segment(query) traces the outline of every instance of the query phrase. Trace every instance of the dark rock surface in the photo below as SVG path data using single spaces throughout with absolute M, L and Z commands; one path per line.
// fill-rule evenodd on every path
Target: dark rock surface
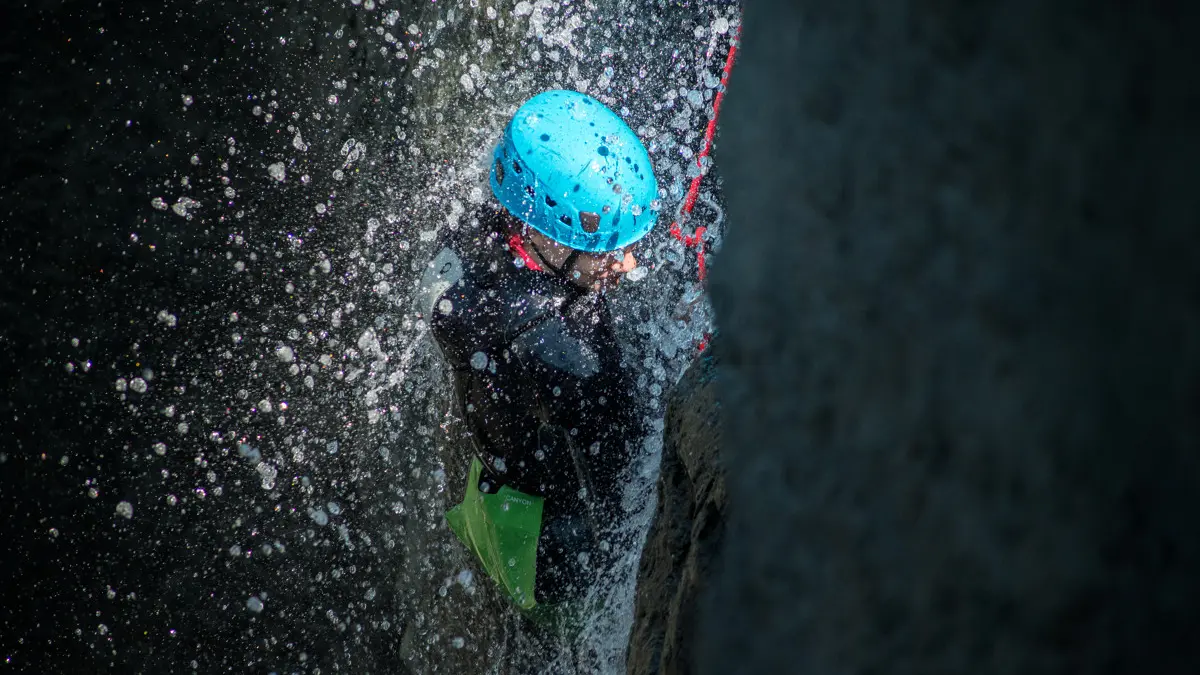
M 696 636 L 697 602 L 713 575 L 713 567 L 724 533 L 726 502 L 725 479 L 719 456 L 721 440 L 721 411 L 717 396 L 719 385 L 716 379 L 718 360 L 710 350 L 696 360 L 677 385 L 668 401 L 655 521 L 644 546 L 639 572 L 634 624 L 627 661 L 628 672 L 636 675 L 695 672 L 692 651 Z
M 712 292 L 719 323 L 730 518 L 717 588 L 708 600 L 694 654 L 700 673 L 1193 673 L 1200 662 L 1200 545 L 1195 528 L 1199 490 L 1200 260 L 1196 111 L 1197 7 L 1188 3 L 902 2 L 898 3 L 762 1 L 747 5 L 741 59 L 731 84 L 717 161 L 722 164 L 731 223 L 726 246 L 712 266 Z

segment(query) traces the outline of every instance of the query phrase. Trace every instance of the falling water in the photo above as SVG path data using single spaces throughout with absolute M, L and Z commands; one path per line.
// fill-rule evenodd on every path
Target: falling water
M 544 672 L 622 672 L 638 558 L 653 507 L 665 397 L 712 323 L 692 253 L 660 227 L 638 247 L 643 268 L 612 295 L 625 365 L 636 373 L 638 403 L 649 428 L 625 495 L 627 539 L 620 564 L 597 590 L 608 602 L 573 640 L 549 640 L 531 629 L 474 569 L 441 516 L 461 495 L 461 436 L 444 366 L 411 302 L 414 283 L 446 231 L 472 227 L 471 213 L 487 198 L 486 160 L 504 123 L 521 102 L 546 87 L 589 92 L 621 114 L 647 143 L 659 179 L 663 221 L 678 213 L 688 182 L 711 167 L 697 161 L 725 52 L 737 24 L 737 7 L 729 2 L 448 2 L 413 4 L 352 0 L 316 10 L 270 5 L 256 20 L 227 27 L 226 59 L 245 59 L 246 82 L 215 81 L 206 60 L 171 65 L 170 115 L 191 131 L 164 157 L 122 246 L 167 284 L 158 292 L 130 300 L 118 328 L 129 348 L 104 364 L 89 359 L 87 334 L 72 339 L 60 376 L 98 383 L 116 405 L 108 429 L 120 461 L 120 477 L 82 467 L 92 506 L 114 516 L 117 530 L 138 544 L 97 602 L 102 621 L 79 621 L 77 637 L 102 659 L 134 649 L 176 671 L 214 672 L 251 665 L 253 672 L 508 672 L 516 667 Z M 720 197 L 710 177 L 687 229 L 707 224 L 710 245 L 721 244 Z M 153 635 L 122 628 L 158 616 Z

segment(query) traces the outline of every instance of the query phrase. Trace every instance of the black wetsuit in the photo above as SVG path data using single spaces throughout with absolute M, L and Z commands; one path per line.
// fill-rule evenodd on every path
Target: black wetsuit
M 474 444 L 474 451 L 487 468 L 479 486 L 489 492 L 502 485 L 545 498 L 542 535 L 538 562 L 539 594 L 543 600 L 559 594 L 580 571 L 574 565 L 581 551 L 595 556 L 597 539 L 619 512 L 623 475 L 628 466 L 631 446 L 641 437 L 632 402 L 633 385 L 623 367 L 604 296 L 583 291 L 562 276 L 519 267 L 509 247 L 497 206 L 480 210 L 477 225 L 465 225 L 446 243 L 427 269 L 418 292 L 419 310 L 427 316 L 433 335 L 452 369 L 457 400 Z

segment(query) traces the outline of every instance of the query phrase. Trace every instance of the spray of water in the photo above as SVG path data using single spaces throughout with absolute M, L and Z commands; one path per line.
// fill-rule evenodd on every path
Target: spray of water
M 180 274 L 221 278 L 220 292 L 148 309 L 144 331 L 112 376 L 112 392 L 141 431 L 124 448 L 141 459 L 146 476 L 140 504 L 121 501 L 115 511 L 124 520 L 161 517 L 180 522 L 184 538 L 210 554 L 189 567 L 212 581 L 216 607 L 242 615 L 237 629 L 260 645 L 253 660 L 280 671 L 409 667 L 415 672 L 501 672 L 535 666 L 543 672 L 621 672 L 630 627 L 637 561 L 653 509 L 666 392 L 686 367 L 712 320 L 690 256 L 661 226 L 638 251 L 644 266 L 612 296 L 624 361 L 636 374 L 638 400 L 649 430 L 628 483 L 619 563 L 595 590 L 606 602 L 571 639 L 548 638 L 534 630 L 477 573 L 441 518 L 462 486 L 454 459 L 461 435 L 443 364 L 413 306 L 412 290 L 443 233 L 472 225 L 471 212 L 485 200 L 487 156 L 505 121 L 522 101 L 548 87 L 591 93 L 623 116 L 646 142 L 659 177 L 663 218 L 676 213 L 690 179 L 711 169 L 696 162 L 724 51 L 738 20 L 730 3 L 518 2 L 514 7 L 482 0 L 391 8 L 381 0 L 351 0 L 342 14 L 274 38 L 282 55 L 275 68 L 317 71 L 220 104 L 243 108 L 245 122 L 197 141 L 176 175 L 163 178 L 146 201 L 147 217 L 181 230 L 201 227 L 209 236 Z M 720 200 L 710 180 L 690 225 L 706 224 L 712 246 L 721 243 Z M 215 102 L 188 93 L 181 102 L 190 115 Z M 324 64 L 299 55 L 316 43 L 329 57 Z

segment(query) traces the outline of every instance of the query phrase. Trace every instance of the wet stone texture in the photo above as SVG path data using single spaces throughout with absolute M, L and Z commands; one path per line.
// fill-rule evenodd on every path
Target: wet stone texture
M 726 514 L 725 479 L 719 456 L 721 441 L 721 410 L 718 402 L 717 359 L 710 350 L 695 361 L 677 385 L 668 402 L 655 520 L 644 547 L 639 570 L 634 622 L 627 660 L 628 673 L 633 675 L 694 673 L 692 650 L 696 639 L 697 600 L 712 579 L 714 562 L 723 537 Z
M 711 287 L 719 324 L 730 518 L 720 568 L 693 647 L 697 673 L 740 673 L 1195 673 L 1200 609 L 1199 511 L 1200 273 L 1194 76 L 1197 6 L 1188 3 L 902 2 L 761 2 L 747 4 L 742 56 L 729 90 L 717 160 L 722 165 L 731 224 L 726 246 L 712 265 Z

